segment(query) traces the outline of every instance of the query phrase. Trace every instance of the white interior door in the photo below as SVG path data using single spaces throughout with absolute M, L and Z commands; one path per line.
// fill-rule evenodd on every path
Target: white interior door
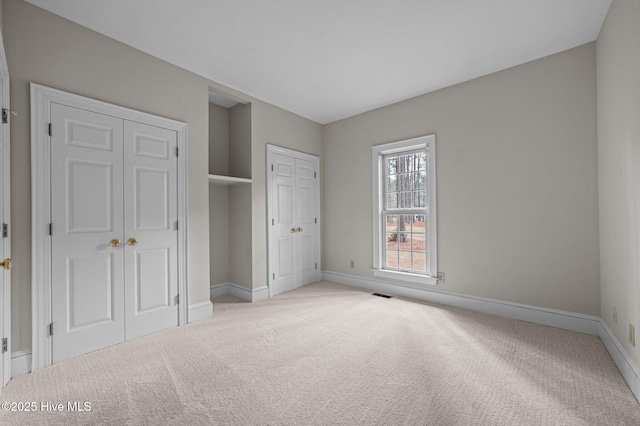
M 54 330 L 52 354 L 54 363 L 124 341 L 124 248 L 121 243 L 123 226 L 123 120 L 117 118 L 59 104 L 51 104 L 51 121 L 54 131 L 51 138 L 51 230 L 52 318 Z
M 187 124 L 31 83 L 32 225 L 32 370 L 36 371 L 61 360 L 130 339 L 140 335 L 188 321 L 187 294 L 187 274 L 185 250 L 187 245 Z
M 53 363 L 164 329 L 178 324 L 177 221 L 177 132 L 55 103 L 51 107 L 52 134 L 51 139 L 52 295 Z
M 126 286 L 125 292 L 126 314 L 126 340 L 178 325 L 177 242 L 177 132 L 143 124 L 126 121 L 124 130 L 126 151 L 124 156 L 125 184 L 124 192 L 125 206 L 125 221 L 124 225 Z
M 10 220 L 10 187 L 9 183 L 10 151 L 9 141 L 10 137 L 9 126 L 10 117 L 9 90 L 9 78 L 2 40 L 0 34 L 0 107 L 2 114 L 2 120 L 0 132 L 0 236 L 1 240 L 0 247 L 0 261 L 3 265 L 0 269 L 0 389 L 10 380 L 11 372 L 10 362 L 11 356 L 10 343 L 11 325 L 11 311 L 10 307 L 11 295 L 11 281 L 10 266 L 11 250 L 9 226 Z
M 269 255 L 270 261 L 271 282 L 270 287 L 272 296 L 297 288 L 297 283 L 295 267 L 295 240 L 296 228 L 295 217 L 296 213 L 295 186 L 295 159 L 281 154 L 273 154 L 271 161 L 273 168 L 271 182 L 271 207 L 272 237 L 270 243 L 270 251 Z
M 321 276 L 320 269 L 319 193 L 318 172 L 319 161 L 317 157 L 280 148 L 268 146 L 268 165 L 271 169 L 268 199 L 271 226 L 269 236 L 270 295 L 273 296 L 319 280 Z
M 298 286 L 316 282 L 320 279 L 318 265 L 319 254 L 317 249 L 319 238 L 319 227 L 317 226 L 318 208 L 316 204 L 317 180 L 316 164 L 312 161 L 298 158 L 295 161 L 295 193 L 296 201 L 295 205 L 296 213 L 296 252 L 297 258 L 295 263 L 298 274 Z

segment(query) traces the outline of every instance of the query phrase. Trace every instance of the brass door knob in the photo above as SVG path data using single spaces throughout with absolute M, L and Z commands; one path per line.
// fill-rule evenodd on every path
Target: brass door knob
M 128 239 L 127 244 L 131 246 L 135 246 L 136 245 L 138 241 L 137 239 L 133 237 Z
M 112 239 L 110 243 L 111 246 L 114 247 L 119 247 L 121 245 L 121 241 L 118 239 Z
M 295 233 L 296 232 L 296 228 L 291 228 L 291 233 Z
M 10 270 L 12 266 L 12 260 L 9 258 L 8 258 L 1 262 L 0 263 L 0 267 L 2 267 L 6 270 Z
M 296 232 L 301 232 L 304 230 L 300 227 L 299 226 L 296 230 Z

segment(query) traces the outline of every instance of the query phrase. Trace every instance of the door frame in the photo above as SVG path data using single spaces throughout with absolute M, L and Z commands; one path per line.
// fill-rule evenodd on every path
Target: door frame
M 8 110 L 9 119 L 2 127 L 3 139 L 4 143 L 2 149 L 2 185 L 3 209 L 0 213 L 0 223 L 10 225 L 10 203 L 11 199 L 10 184 L 10 123 L 11 119 L 10 106 L 10 87 L 8 66 L 5 53 L 2 35 L 0 32 L 0 73 L 2 76 L 2 90 L 3 96 L 1 100 L 2 108 Z M 0 330 L 0 337 L 4 336 L 8 342 L 7 352 L 2 353 L 2 349 L 0 346 L 0 389 L 8 382 L 11 377 L 11 270 L 5 270 L 3 279 L 4 289 L 0 289 L 3 293 L 3 303 L 0 307 L 0 314 L 3 319 L 3 330 Z M 11 258 L 11 245 L 10 241 L 11 233 L 9 232 L 7 237 L 2 238 L 3 252 L 5 258 Z
M 273 193 L 272 189 L 273 179 L 273 173 L 271 173 L 271 166 L 273 163 L 273 154 L 279 154 L 314 162 L 317 174 L 317 187 L 314 195 L 317 207 L 318 233 L 318 237 L 316 243 L 317 257 L 319 267 L 318 272 L 322 277 L 321 270 L 322 260 L 321 241 L 322 238 L 321 227 L 322 222 L 321 217 L 321 186 L 320 163 L 320 156 L 305 153 L 271 144 L 266 144 L 266 164 L 265 168 L 267 175 L 266 183 L 267 187 L 267 245 L 267 279 L 269 291 L 269 298 L 273 297 L 272 290 L 273 275 L 272 258 L 272 245 L 275 240 L 274 229 L 272 225 L 273 213 L 272 209 L 273 203 Z
M 49 334 L 49 325 L 52 321 L 51 302 L 51 239 L 49 233 L 49 223 L 51 222 L 50 153 L 49 123 L 52 103 L 57 103 L 115 117 L 176 131 L 178 140 L 178 277 L 178 325 L 188 324 L 187 265 L 187 135 L 188 127 L 186 123 L 165 118 L 58 90 L 34 83 L 30 83 L 31 99 L 31 184 L 32 218 L 32 372 L 52 365 L 52 340 Z

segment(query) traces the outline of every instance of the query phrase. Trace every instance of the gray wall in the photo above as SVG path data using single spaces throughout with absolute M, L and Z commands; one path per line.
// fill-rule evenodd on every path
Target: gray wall
M 324 270 L 372 278 L 372 197 L 371 146 L 435 133 L 437 150 L 438 270 L 446 273 L 446 280 L 435 289 L 595 315 L 599 315 L 600 293 L 599 287 L 595 45 L 591 43 L 571 50 L 324 126 Z M 355 260 L 355 268 L 348 267 L 351 259 Z
M 599 168 L 601 292 L 601 315 L 631 357 L 640 365 L 640 346 L 632 347 L 628 340 L 629 322 L 640 327 L 640 248 L 638 244 L 640 237 L 640 50 L 640 3 L 636 0 L 614 0 L 608 14 L 597 42 L 598 150 Z M 618 323 L 613 322 L 612 308 L 617 307 Z
M 229 190 L 227 186 L 216 186 L 209 183 L 209 204 L 210 280 L 210 285 L 222 284 L 229 281 Z M 229 169 L 229 109 L 213 104 L 209 104 L 209 173 L 219 175 L 228 175 Z
M 189 193 L 188 217 L 189 221 L 188 271 L 189 275 L 189 303 L 198 303 L 209 298 L 208 184 L 207 179 L 208 81 L 193 74 L 49 13 L 20 0 L 6 0 L 3 7 L 5 44 L 11 80 L 11 106 L 19 115 L 12 120 L 11 133 L 12 153 L 11 157 L 13 248 L 14 269 L 12 275 L 12 334 L 14 351 L 28 349 L 31 345 L 31 268 L 30 179 L 29 82 L 35 82 L 63 90 L 188 123 L 189 151 L 188 189 Z

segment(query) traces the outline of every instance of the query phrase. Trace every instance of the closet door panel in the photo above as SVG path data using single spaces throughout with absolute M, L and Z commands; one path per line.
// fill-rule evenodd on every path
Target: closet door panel
M 298 286 L 305 285 L 319 280 L 318 261 L 318 254 L 316 248 L 316 242 L 319 236 L 317 221 L 318 211 L 318 207 L 316 201 L 316 192 L 318 189 L 318 181 L 314 162 L 299 158 L 295 160 L 296 168 L 296 218 L 297 228 L 301 230 L 297 234 L 298 244 L 296 266 L 298 277 Z
M 274 229 L 274 241 L 270 242 L 269 262 L 272 273 L 271 289 L 272 295 L 279 294 L 297 288 L 295 269 L 295 217 L 296 213 L 295 184 L 294 176 L 295 168 L 295 161 L 290 157 L 275 154 L 273 158 L 273 166 L 271 188 L 272 200 L 270 208 L 273 221 L 271 225 Z
M 124 127 L 124 140 L 125 150 L 124 163 L 125 187 L 124 192 L 125 208 L 124 241 L 126 284 L 125 292 L 126 336 L 127 340 L 170 327 L 178 324 L 177 249 L 177 132 L 152 126 L 126 121 Z
M 115 243 L 122 238 L 123 216 L 123 171 L 122 166 L 123 144 L 123 120 L 64 105 L 53 103 L 51 110 L 52 133 L 51 140 L 51 209 L 52 231 L 51 239 L 52 319 L 54 330 L 52 351 L 54 363 L 124 341 L 124 276 L 123 249 Z

